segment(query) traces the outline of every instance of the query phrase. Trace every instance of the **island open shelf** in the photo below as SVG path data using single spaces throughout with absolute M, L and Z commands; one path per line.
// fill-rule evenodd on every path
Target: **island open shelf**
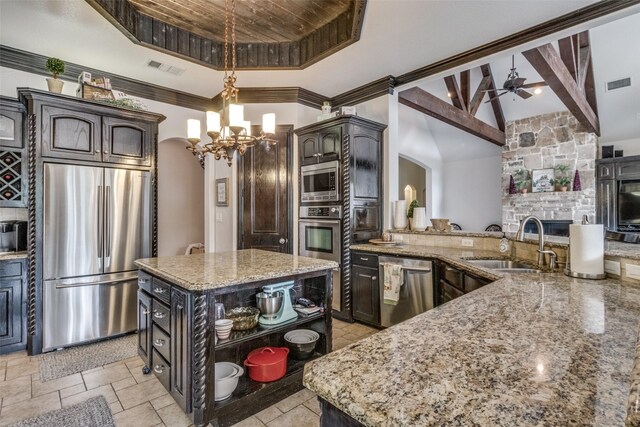
M 139 271 L 139 352 L 151 370 L 198 427 L 210 423 L 215 426 L 231 425 L 258 412 L 303 388 L 302 377 L 305 364 L 331 351 L 331 311 L 332 269 L 337 266 L 332 262 L 257 250 L 137 260 Z M 312 329 L 320 335 L 315 352 L 309 360 L 303 361 L 288 357 L 286 374 L 283 378 L 267 384 L 251 380 L 245 371 L 231 397 L 215 403 L 215 362 L 232 362 L 244 367 L 244 361 L 250 352 L 261 347 L 286 347 L 284 335 L 294 329 Z M 259 326 L 251 330 L 233 332 L 229 339 L 215 342 L 215 303 L 223 303 L 227 311 L 237 307 L 256 307 L 256 295 L 265 285 L 293 281 L 292 301 L 303 296 L 324 307 L 325 311 L 269 327 Z

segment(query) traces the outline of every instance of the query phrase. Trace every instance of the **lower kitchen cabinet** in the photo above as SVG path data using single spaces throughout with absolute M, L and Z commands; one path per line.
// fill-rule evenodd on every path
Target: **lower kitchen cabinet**
M 437 289 L 436 293 L 437 305 L 443 304 L 489 284 L 490 280 L 481 278 L 471 275 L 444 262 L 438 260 L 436 274 L 437 272 Z
M 380 326 L 380 290 L 378 266 L 378 256 L 369 253 L 353 252 L 351 257 L 352 261 L 351 273 L 352 289 L 352 315 L 355 320 L 377 326 Z
M 179 406 L 187 413 L 191 412 L 191 350 L 190 346 L 191 328 L 190 295 L 182 290 L 141 271 L 138 280 L 138 353 L 145 361 L 146 365 L 143 369 L 144 373 L 152 372 L 175 399 Z
M 26 305 L 27 301 L 26 290 L 26 259 L 20 260 L 12 260 L 0 261 L 0 354 L 8 353 L 26 348 Z

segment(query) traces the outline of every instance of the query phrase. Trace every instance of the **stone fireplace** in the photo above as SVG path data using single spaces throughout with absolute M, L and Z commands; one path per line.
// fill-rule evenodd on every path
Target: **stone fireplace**
M 597 136 L 593 133 L 586 132 L 570 112 L 563 111 L 507 122 L 506 127 L 506 144 L 503 149 L 502 158 L 502 219 L 504 232 L 516 232 L 521 219 L 528 215 L 534 215 L 545 220 L 580 220 L 586 214 L 591 222 L 595 222 L 595 164 L 597 148 Z M 583 191 L 577 191 L 516 194 L 512 195 L 508 194 L 510 177 L 518 169 L 530 170 L 552 168 L 560 164 L 568 165 L 572 179 L 576 169 L 579 172 Z

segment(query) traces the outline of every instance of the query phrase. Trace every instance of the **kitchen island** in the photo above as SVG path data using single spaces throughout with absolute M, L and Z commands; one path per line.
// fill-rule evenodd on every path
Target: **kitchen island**
M 640 286 L 610 279 L 599 281 L 573 279 L 557 273 L 512 275 L 493 273 L 497 281 L 306 365 L 303 383 L 321 397 L 322 425 L 370 426 L 513 425 L 624 425 L 633 377 L 632 373 L 640 318 Z M 427 257 L 465 266 L 465 259 L 480 256 L 479 252 L 440 248 L 411 246 L 385 249 L 360 244 L 353 249 Z M 480 275 L 482 270 L 467 264 L 470 271 Z
M 264 346 L 284 346 L 284 333 L 296 329 L 313 329 L 320 335 L 312 360 L 331 351 L 331 290 L 332 270 L 338 265 L 334 262 L 258 250 L 244 250 L 232 252 L 140 259 L 135 262 L 139 268 L 138 315 L 138 351 L 155 375 L 198 427 L 210 423 L 215 426 L 231 425 L 302 389 L 301 379 L 305 362 L 289 359 L 285 376 L 278 381 L 267 383 L 252 382 L 246 375 L 241 377 L 238 386 L 231 397 L 218 402 L 214 401 L 215 387 L 214 369 L 216 361 L 232 362 L 241 366 L 250 351 Z M 256 306 L 255 295 L 266 285 L 293 280 L 292 298 L 304 297 L 324 306 L 325 311 L 267 327 L 259 326 L 250 330 L 233 332 L 229 338 L 215 342 L 214 305 L 222 302 L 227 310 L 237 307 Z

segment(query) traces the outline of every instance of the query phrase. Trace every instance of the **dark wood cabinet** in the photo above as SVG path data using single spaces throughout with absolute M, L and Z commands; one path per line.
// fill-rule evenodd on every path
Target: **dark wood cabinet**
M 352 115 L 344 115 L 296 129 L 295 132 L 298 136 L 301 165 L 338 160 L 340 165 L 338 189 L 339 187 L 342 209 L 345 214 L 342 226 L 342 235 L 348 235 L 348 241 L 342 243 L 344 247 L 341 260 L 340 295 L 335 299 L 341 303 L 333 311 L 334 317 L 351 322 L 354 318 L 352 304 L 353 283 L 348 255 L 350 245 L 356 243 L 365 243 L 374 238 L 379 238 L 382 232 L 382 202 L 383 198 L 382 175 L 383 132 L 386 125 Z
M 19 100 L 0 96 L 0 207 L 27 207 L 26 163 L 27 159 L 25 140 L 25 124 L 26 110 Z
M 190 412 L 191 395 L 191 380 L 190 376 L 191 368 L 190 358 L 191 354 L 190 343 L 191 331 L 190 296 L 188 293 L 173 287 L 171 293 L 171 302 L 170 361 L 172 367 L 170 371 L 170 380 L 171 386 L 170 393 L 185 412 Z
M 351 280 L 352 282 L 352 309 L 353 319 L 376 326 L 380 326 L 380 291 L 378 261 L 378 256 L 373 254 L 358 252 L 352 252 Z
M 101 148 L 101 119 L 99 115 L 83 111 L 49 105 L 42 105 L 42 156 L 49 157 L 93 161 L 101 161 L 102 157 Z
M 102 158 L 104 162 L 113 163 L 121 163 L 140 166 L 150 166 L 151 162 L 150 154 L 153 151 L 151 146 L 153 141 L 151 124 L 143 122 L 123 120 L 124 119 L 109 117 L 104 117 L 103 120 Z
M 151 298 L 147 293 L 140 289 L 138 292 L 138 307 L 137 311 L 138 315 L 138 354 L 142 357 L 146 364 L 144 365 L 151 366 L 151 353 L 150 353 L 152 346 L 151 340 L 152 336 L 152 315 Z
M 603 225 L 605 229 L 614 231 L 617 229 L 616 206 L 616 196 L 617 190 L 616 185 L 616 181 L 612 179 L 607 179 L 605 180 L 599 180 L 597 184 L 596 199 L 596 222 Z
M 491 280 L 486 279 L 475 276 L 441 261 L 438 261 L 436 271 L 436 297 L 437 305 L 443 304 L 461 296 L 467 293 L 471 292 L 491 283 Z
M 302 165 L 336 160 L 340 158 L 342 143 L 342 130 L 341 126 L 331 126 L 325 129 L 300 136 L 299 145 Z
M 0 261 L 0 354 L 8 353 L 26 348 L 26 259 L 21 260 L 10 260 Z

